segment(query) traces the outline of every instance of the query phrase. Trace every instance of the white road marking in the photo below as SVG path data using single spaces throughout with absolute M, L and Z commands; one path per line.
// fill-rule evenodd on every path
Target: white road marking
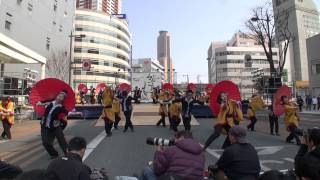
M 289 162 L 294 163 L 296 161 L 294 159 L 290 158 L 282 158 L 285 160 Z
M 276 153 L 284 148 L 283 146 L 269 146 L 265 147 L 258 147 L 254 149 L 258 150 L 258 155 L 271 155 Z
M 87 159 L 88 157 L 93 151 L 101 142 L 106 136 L 105 131 L 103 131 L 93 139 L 87 146 L 84 157 L 83 156 L 83 161 Z
M 3 143 L 10 141 L 8 140 L 0 140 L 0 144 Z
M 269 168 L 263 164 L 284 164 L 284 162 L 283 161 L 271 160 L 260 160 L 260 164 L 262 172 L 263 171 L 268 171 L 272 169 L 270 168 Z

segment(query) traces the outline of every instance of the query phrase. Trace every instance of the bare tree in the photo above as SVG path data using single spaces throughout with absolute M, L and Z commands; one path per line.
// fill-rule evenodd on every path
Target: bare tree
M 253 9 L 252 10 L 252 18 L 245 23 L 246 26 L 249 30 L 248 37 L 249 37 L 257 41 L 263 48 L 270 66 L 270 73 L 277 76 L 277 77 L 281 77 L 285 63 L 288 49 L 290 43 L 293 39 L 293 36 L 289 29 L 288 25 L 289 11 L 273 12 L 272 3 L 270 2 L 263 6 L 259 6 Z M 279 49 L 279 60 L 278 69 L 275 68 L 274 60 L 273 57 L 276 52 L 273 52 L 273 47 L 276 47 L 275 43 Z
M 69 72 L 69 59 L 66 52 L 62 51 L 56 51 L 51 54 L 50 58 L 48 58 L 46 66 L 46 70 L 48 77 L 56 78 L 62 80 L 66 82 L 68 82 Z

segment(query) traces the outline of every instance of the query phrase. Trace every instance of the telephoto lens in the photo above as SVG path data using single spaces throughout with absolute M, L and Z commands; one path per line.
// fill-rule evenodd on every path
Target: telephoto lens
M 174 141 L 173 140 L 169 140 L 164 138 L 153 137 L 149 137 L 146 139 L 146 143 L 149 145 L 153 145 L 158 146 L 158 145 L 163 146 L 172 146 L 174 145 Z

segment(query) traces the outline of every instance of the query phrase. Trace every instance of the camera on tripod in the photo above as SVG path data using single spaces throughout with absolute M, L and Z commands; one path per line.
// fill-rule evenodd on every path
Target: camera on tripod
M 165 139 L 165 138 L 152 137 L 148 137 L 146 140 L 146 142 L 148 145 L 161 146 L 173 146 L 175 144 L 174 140 Z

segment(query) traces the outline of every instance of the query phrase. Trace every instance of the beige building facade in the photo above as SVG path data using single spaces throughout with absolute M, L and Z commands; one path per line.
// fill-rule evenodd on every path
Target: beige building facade
M 157 58 L 161 65 L 164 67 L 165 81 L 170 83 L 174 83 L 174 74 L 175 76 L 173 61 L 171 57 L 170 50 L 171 52 L 170 45 L 170 35 L 168 31 L 160 31 L 157 40 Z

